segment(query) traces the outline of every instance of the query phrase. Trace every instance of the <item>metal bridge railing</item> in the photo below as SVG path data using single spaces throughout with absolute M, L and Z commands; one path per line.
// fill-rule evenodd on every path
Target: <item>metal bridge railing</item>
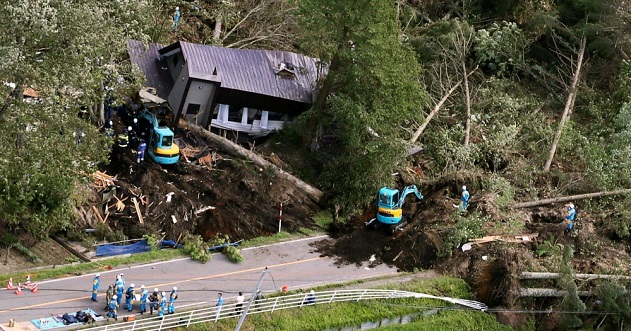
M 143 318 L 128 322 L 116 323 L 82 329 L 86 331 L 158 331 L 187 326 L 200 323 L 215 322 L 219 320 L 239 317 L 236 304 L 226 304 L 221 307 L 214 306 L 195 309 L 157 317 Z M 412 292 L 393 290 L 362 289 L 354 290 L 340 290 L 316 292 L 314 304 L 327 304 L 335 302 L 342 302 L 378 299 L 409 298 L 424 298 L 440 300 L 485 312 L 489 308 L 484 304 L 476 301 L 436 296 Z M 311 304 L 309 300 L 309 293 L 298 293 L 268 298 L 253 302 L 247 314 L 257 314 L 286 309 L 300 308 Z M 245 310 L 245 302 L 241 309 Z

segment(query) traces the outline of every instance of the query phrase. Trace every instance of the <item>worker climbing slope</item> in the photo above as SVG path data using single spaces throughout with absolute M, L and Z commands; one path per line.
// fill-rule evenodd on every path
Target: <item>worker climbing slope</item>
M 575 207 L 573 203 L 569 203 L 567 206 L 567 211 L 565 215 L 566 231 L 570 231 L 573 230 L 576 213 L 576 211 Z
M 470 197 L 470 195 L 468 191 L 466 186 L 462 186 L 462 191 L 460 199 L 461 200 L 459 205 L 452 205 L 456 208 L 458 208 L 458 212 L 462 212 L 466 211 Z

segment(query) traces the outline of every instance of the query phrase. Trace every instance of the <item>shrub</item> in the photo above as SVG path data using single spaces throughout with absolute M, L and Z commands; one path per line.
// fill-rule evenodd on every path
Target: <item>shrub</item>
M 243 262 L 245 260 L 243 256 L 237 248 L 233 246 L 227 246 L 223 249 L 222 253 L 231 261 L 235 263 Z
M 451 218 L 457 218 L 456 222 L 444 239 L 444 244 L 440 253 L 440 256 L 451 256 L 453 250 L 471 239 L 481 237 L 485 235 L 485 231 L 481 228 L 488 219 L 487 217 L 481 217 L 476 212 L 467 217 L 464 217 L 458 214 L 454 214 Z
M 205 263 L 211 260 L 211 256 L 201 236 L 197 235 L 190 235 L 190 234 L 185 237 L 185 242 L 183 250 L 185 254 L 189 255 L 192 259 L 202 262 L 200 263 Z

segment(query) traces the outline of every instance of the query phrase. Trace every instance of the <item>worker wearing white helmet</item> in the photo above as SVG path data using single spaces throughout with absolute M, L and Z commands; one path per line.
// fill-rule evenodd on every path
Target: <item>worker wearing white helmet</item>
M 573 203 L 570 203 L 566 206 L 568 207 L 567 212 L 565 215 L 566 231 L 570 231 L 573 230 L 575 221 L 576 211 L 575 207 Z
M 167 301 L 166 294 L 165 292 L 162 292 L 158 310 L 158 316 L 164 316 L 164 312 L 167 305 Z
M 467 209 L 470 196 L 469 192 L 467 191 L 467 187 L 463 185 L 462 187 L 461 200 L 460 204 L 458 205 L 452 205 L 456 208 L 458 208 L 458 211 L 461 212 L 465 211 Z
M 173 314 L 174 312 L 175 307 L 174 304 L 177 299 L 178 295 L 177 294 L 177 287 L 173 286 L 172 291 L 169 296 L 168 310 L 168 314 Z
M 133 307 L 133 302 L 135 298 L 135 284 L 131 283 L 129 287 L 126 292 L 126 296 L 125 307 L 129 312 L 131 312 Z
M 107 320 L 109 320 L 109 318 L 114 318 L 116 321 L 117 319 L 117 310 L 119 306 L 117 302 L 118 296 L 116 295 L 114 295 L 111 300 L 108 307 Z
M 97 295 L 98 295 L 98 291 L 100 284 L 100 273 L 97 273 L 94 278 L 93 280 L 93 284 L 91 300 L 95 302 L 98 302 Z
M 117 298 L 117 302 L 119 306 L 120 306 L 124 291 L 125 291 L 125 286 L 124 281 L 122 277 L 122 274 L 119 274 L 117 277 L 115 284 L 115 289 Z
M 149 293 L 147 289 L 146 290 L 145 285 L 141 285 L 140 308 L 140 313 L 143 314 L 146 312 L 146 304 L 148 299 Z

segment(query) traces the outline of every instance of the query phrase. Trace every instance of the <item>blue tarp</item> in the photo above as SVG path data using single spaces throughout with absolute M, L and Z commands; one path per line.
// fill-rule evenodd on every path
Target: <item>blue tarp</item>
M 125 245 L 119 245 L 107 244 L 99 245 L 96 250 L 96 256 L 111 256 L 137 253 L 146 252 L 151 250 L 151 246 L 148 245 L 146 238 L 136 243 Z
M 172 248 L 183 248 L 183 245 L 177 243 L 171 240 L 164 240 L 160 242 L 160 248 L 165 248 L 163 247 Z
M 54 317 L 47 317 L 39 319 L 35 319 L 31 320 L 34 325 L 41 330 L 46 330 L 50 329 L 66 327 L 65 323 L 64 325 L 62 316 L 61 314 Z M 92 314 L 96 321 L 100 321 L 104 319 L 104 317 L 98 314 L 92 310 L 88 308 L 88 309 L 82 311 L 88 314 Z M 67 313 L 70 315 L 74 315 L 76 313 Z M 81 323 L 76 323 L 79 324 Z
M 235 246 L 235 247 L 240 245 L 242 241 L 237 241 L 239 242 L 230 243 L 226 243 L 221 245 L 213 246 L 208 248 L 209 251 L 212 251 L 216 250 L 221 249 L 228 246 Z

